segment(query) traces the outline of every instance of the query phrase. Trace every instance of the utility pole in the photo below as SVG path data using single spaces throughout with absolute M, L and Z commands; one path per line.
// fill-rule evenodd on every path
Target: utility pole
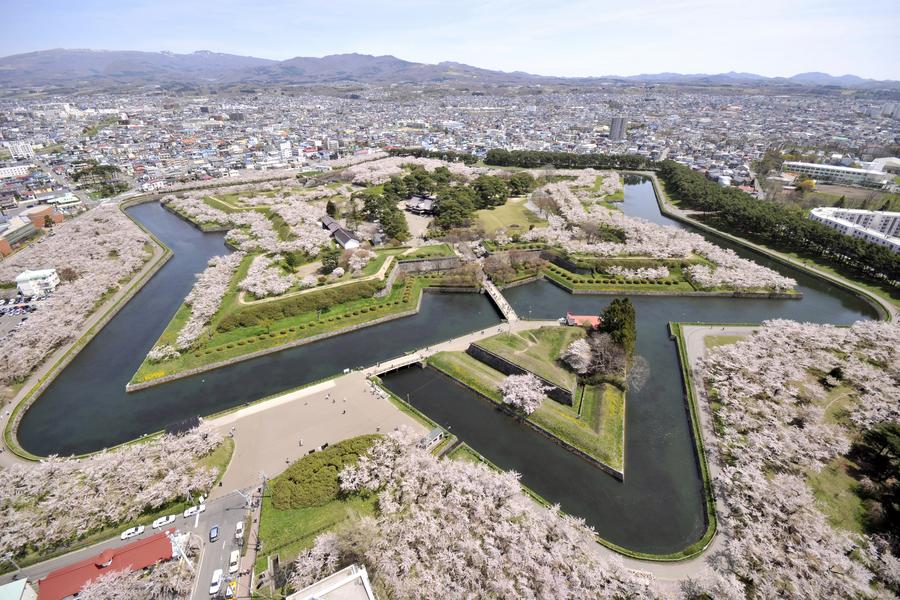
M 173 538 L 172 534 L 167 533 L 167 537 L 168 537 L 173 547 L 179 555 L 181 559 L 183 559 L 188 566 L 192 574 L 195 574 L 195 570 L 193 564 L 188 557 L 184 551 L 181 545 L 176 542 Z M 196 535 L 192 533 L 188 533 L 188 536 Z

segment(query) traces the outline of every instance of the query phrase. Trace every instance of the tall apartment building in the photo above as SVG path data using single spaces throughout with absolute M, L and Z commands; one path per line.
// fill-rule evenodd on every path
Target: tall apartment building
M 838 231 L 844 235 L 861 238 L 874 244 L 886 247 L 895 252 L 900 253 L 900 212 L 872 211 L 857 209 L 847 209 L 831 207 L 818 207 L 811 210 L 809 217 L 810 219 L 824 224 Z
M 613 117 L 611 121 L 609 139 L 614 140 L 625 140 L 626 138 L 627 120 L 623 117 Z

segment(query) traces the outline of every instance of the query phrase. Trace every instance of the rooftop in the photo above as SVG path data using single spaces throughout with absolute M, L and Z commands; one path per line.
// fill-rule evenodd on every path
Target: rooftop
M 376 600 L 369 581 L 365 568 L 354 564 L 331 575 L 287 597 L 286 600 Z
M 173 555 L 172 543 L 167 535 L 174 533 L 174 528 L 118 548 L 108 549 L 95 556 L 52 572 L 39 581 L 39 600 L 59 600 L 75 594 L 101 574 L 125 570 L 140 570 L 162 561 L 171 559 Z

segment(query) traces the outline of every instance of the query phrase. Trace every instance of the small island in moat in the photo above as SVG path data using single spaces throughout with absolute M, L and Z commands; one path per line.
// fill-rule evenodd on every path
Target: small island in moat
M 627 299 L 615 299 L 600 317 L 582 317 L 567 315 L 564 326 L 547 326 L 498 334 L 472 343 L 465 352 L 441 352 L 429 358 L 426 363 L 501 406 L 511 414 L 619 479 L 623 479 L 625 472 L 625 400 L 635 340 L 635 310 Z

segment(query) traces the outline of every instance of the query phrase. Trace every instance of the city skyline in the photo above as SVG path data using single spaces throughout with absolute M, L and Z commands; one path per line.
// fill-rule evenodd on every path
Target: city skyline
M 450 11 L 433 1 L 413 5 L 397 0 L 376 7 L 352 1 L 301 9 L 278 0 L 263 3 L 252 10 L 229 0 L 210 8 L 169 2 L 151 3 L 140 2 L 124 7 L 101 0 L 88 0 L 76 9 L 59 2 L 16 7 L 11 12 L 19 26 L 0 42 L 0 55 L 5 56 L 53 48 L 189 52 L 204 50 L 278 60 L 354 52 L 390 56 L 423 63 L 458 62 L 488 69 L 570 77 L 629 75 L 666 72 L 715 74 L 735 71 L 777 77 L 812 71 L 877 79 L 900 79 L 900 67 L 890 58 L 900 53 L 900 44 L 894 34 L 900 21 L 900 6 L 882 1 L 862 15 L 839 2 L 799 2 L 786 7 L 769 1 L 754 7 L 756 18 L 747 16 L 738 2 L 714 3 L 698 0 L 661 4 L 645 0 L 622 7 L 608 3 L 566 2 L 549 5 L 541 2 L 517 3 L 501 0 L 485 3 L 461 2 Z

